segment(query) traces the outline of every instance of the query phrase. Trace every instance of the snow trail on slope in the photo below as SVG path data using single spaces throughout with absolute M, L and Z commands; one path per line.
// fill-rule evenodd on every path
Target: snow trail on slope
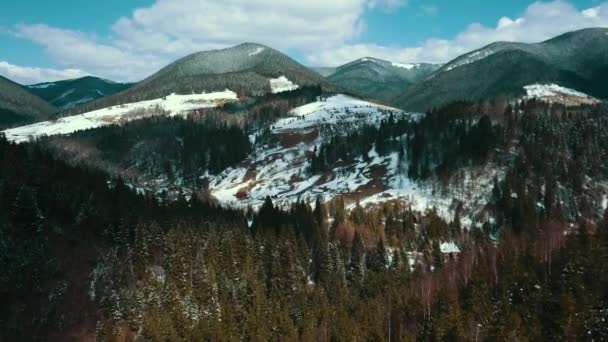
M 158 108 L 162 110 L 167 111 L 172 115 L 178 114 L 201 108 L 208 108 L 215 107 L 224 102 L 237 100 L 237 94 L 229 90 L 220 92 L 186 95 L 179 95 L 173 94 L 163 98 L 126 104 L 109 107 L 74 116 L 70 116 L 51 121 L 42 122 L 3 131 L 7 139 L 18 143 L 22 142 L 26 142 L 33 138 L 44 136 L 67 134 L 82 130 L 96 128 L 120 122 L 123 120 L 131 121 L 142 117 L 127 115 L 140 110 L 148 110 L 153 111 Z

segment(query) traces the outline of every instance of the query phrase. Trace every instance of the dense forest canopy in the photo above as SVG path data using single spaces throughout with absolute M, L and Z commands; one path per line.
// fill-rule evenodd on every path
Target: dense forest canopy
M 7 340 L 59 341 L 94 337 L 103 341 L 142 340 L 309 340 L 608 340 L 608 214 L 601 198 L 608 176 L 604 161 L 608 155 L 608 111 L 602 106 L 570 108 L 530 101 L 496 109 L 479 103 L 458 102 L 432 111 L 415 123 L 393 119 L 323 144 L 311 158 L 311 173 L 321 173 L 334 163 L 366 153 L 373 145 L 379 153 L 401 153 L 408 161 L 407 176 L 421 180 L 439 180 L 469 165 L 491 163 L 507 168 L 504 179 L 496 179 L 486 210 L 493 220 L 485 226 L 465 228 L 457 208 L 449 221 L 431 208 L 419 213 L 406 204 L 389 202 L 373 207 L 355 206 L 349 210 L 340 196 L 328 202 L 299 202 L 280 208 L 270 198 L 257 210 L 240 211 L 222 208 L 195 196 L 168 201 L 131 189 L 125 181 L 73 159 L 69 163 L 57 157 L 49 147 L 39 143 L 16 145 L 0 138 L 0 270 L 0 337 Z M 76 134 L 81 141 L 98 139 L 107 159 L 116 161 L 139 139 L 159 141 L 149 152 L 159 160 L 180 155 L 169 167 L 185 168 L 187 163 L 211 169 L 225 167 L 248 152 L 247 125 L 223 125 L 194 118 L 151 119 L 123 127 L 113 127 Z M 219 160 L 210 157 L 231 145 L 231 159 Z M 215 144 L 206 143 L 200 136 L 213 136 Z M 163 137 L 168 130 L 173 140 Z

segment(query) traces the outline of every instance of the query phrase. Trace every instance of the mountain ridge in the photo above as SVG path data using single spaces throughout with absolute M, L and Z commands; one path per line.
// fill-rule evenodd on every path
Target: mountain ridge
M 390 104 L 396 96 L 426 77 L 438 68 L 438 65 L 428 64 L 429 63 L 406 64 L 393 62 L 372 57 L 365 57 L 345 64 L 336 68 L 335 72 L 328 76 L 329 79 L 341 87 L 357 95 L 368 98 L 376 99 Z
M 49 82 L 39 83 L 25 86 L 31 92 L 47 101 L 61 110 L 67 110 L 81 104 L 87 103 L 106 96 L 112 95 L 128 88 L 133 84 L 127 83 L 120 83 L 105 79 L 93 76 L 83 76 L 85 77 Z
M 608 28 L 595 28 L 570 32 L 538 43 L 496 42 L 458 57 L 447 63 L 424 80 L 402 93 L 394 100 L 402 107 L 413 110 L 426 110 L 456 100 L 467 99 L 474 100 L 493 97 L 517 97 L 524 94 L 524 86 L 536 83 L 554 83 L 586 93 L 597 98 L 608 98 L 608 91 L 600 84 L 608 73 Z
M 36 121 L 44 120 L 51 116 L 57 109 L 42 99 L 28 91 L 28 89 L 17 83 L 12 81 L 7 78 L 0 76 L 0 127 L 8 127 L 20 124 L 24 124 Z

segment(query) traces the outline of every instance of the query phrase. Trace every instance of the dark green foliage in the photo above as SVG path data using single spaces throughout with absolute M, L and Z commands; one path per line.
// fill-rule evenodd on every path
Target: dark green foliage
M 409 68 L 398 66 L 388 61 L 368 57 L 348 63 L 337 68 L 327 77 L 329 79 L 342 88 L 356 95 L 389 103 L 408 88 L 417 82 L 423 80 L 440 67 L 440 65 L 432 64 L 416 64 Z
M 138 171 L 152 177 L 164 176 L 171 180 L 183 177 L 191 187 L 198 176 L 208 171 L 212 174 L 216 174 L 240 162 L 248 155 L 252 148 L 246 131 L 236 126 L 230 126 L 209 120 L 174 118 L 160 116 L 136 121 L 123 125 L 116 125 L 75 133 L 68 139 L 84 146 L 94 146 L 98 152 L 99 163 L 107 163 L 126 169 L 133 168 L 134 163 Z M 63 137 L 57 138 L 60 145 Z
M 606 338 L 608 271 L 608 212 L 598 215 L 597 183 L 606 181 L 606 109 L 600 106 L 572 109 L 530 102 L 523 103 L 492 125 L 487 116 L 469 114 L 470 104 L 454 104 L 442 123 L 437 110 L 418 123 L 389 121 L 359 133 L 360 146 L 351 148 L 362 156 L 374 147 L 381 154 L 415 149 L 401 138 L 411 129 L 426 137 L 414 144 L 431 157 L 420 156 L 419 162 L 430 166 L 428 173 L 437 173 L 441 164 L 448 169 L 491 161 L 504 164 L 506 179 L 496 179 L 487 211 L 498 221 L 483 228 L 495 241 L 477 229 L 462 229 L 463 206 L 455 204 L 452 222 L 446 222 L 435 209 L 420 213 L 397 203 L 366 209 L 356 203 L 349 213 L 343 199 L 311 205 L 301 201 L 283 209 L 268 197 L 257 213 L 228 210 L 185 199 L 182 193 L 175 202 L 160 202 L 150 195 L 136 195 L 123 181 L 82 166 L 71 166 L 52 157 L 37 144 L 16 146 L 0 140 L 0 287 L 0 337 L 7 340 L 64 340 L 85 330 L 101 340 L 114 340 L 118 332 L 126 339 L 169 340 L 389 340 L 602 340 Z M 104 142 L 120 152 L 120 140 L 130 138 L 115 126 Z M 442 241 L 455 241 L 462 252 L 450 255 L 442 253 L 439 247 Z M 187 135 L 178 122 L 163 118 L 183 140 Z M 328 162 L 339 148 L 324 147 Z M 202 126 L 194 130 L 215 129 L 226 133 L 224 126 Z M 94 139 L 84 132 L 81 138 Z M 248 228 L 245 217 L 253 222 Z
M 5 78 L 0 75 L 0 128 L 5 128 L 48 119 L 57 109 L 40 98 L 32 94 L 24 87 Z

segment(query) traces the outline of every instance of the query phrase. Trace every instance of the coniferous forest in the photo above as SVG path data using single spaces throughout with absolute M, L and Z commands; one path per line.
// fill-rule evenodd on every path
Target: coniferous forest
M 608 214 L 596 197 L 608 179 L 608 110 L 602 105 L 571 108 L 532 101 L 490 108 L 482 103 L 458 102 L 433 110 L 415 122 L 391 118 L 377 127 L 370 127 L 325 143 L 311 157 L 310 174 L 323 174 L 336 163 L 356 158 L 374 147 L 380 155 L 397 152 L 407 161 L 406 176 L 416 180 L 443 182 L 465 166 L 491 164 L 506 168 L 504 179 L 496 179 L 485 211 L 495 219 L 479 227 L 464 228 L 455 199 L 453 220 L 446 220 L 433 208 L 420 212 L 405 204 L 388 201 L 376 207 L 350 206 L 340 196 L 328 201 L 300 201 L 287 207 L 276 205 L 270 196 L 258 210 L 227 209 L 195 196 L 182 196 L 170 201 L 136 189 L 115 174 L 75 159 L 66 162 L 44 141 L 17 145 L 0 138 L 0 340 L 70 341 L 95 337 L 101 341 L 417 341 L 500 341 L 608 340 Z M 79 141 L 102 146 L 103 160 L 119 164 L 138 141 L 153 141 L 152 147 L 142 153 L 151 170 L 179 175 L 206 168 L 213 173 L 240 161 L 252 150 L 247 126 L 191 118 L 148 119 L 127 125 L 77 133 Z M 456 242 L 458 250 L 445 250 L 442 245 Z

